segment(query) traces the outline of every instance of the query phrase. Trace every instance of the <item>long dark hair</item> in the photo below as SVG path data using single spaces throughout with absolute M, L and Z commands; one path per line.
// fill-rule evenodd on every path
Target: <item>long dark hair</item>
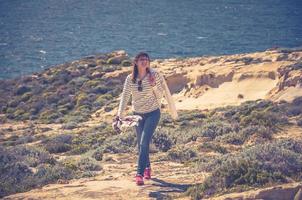
M 138 74 L 138 65 L 137 67 L 136 63 L 140 57 L 147 57 L 150 63 L 150 58 L 148 54 L 145 52 L 141 52 L 139 53 L 135 56 L 135 58 L 133 63 L 132 78 L 132 82 L 135 83 L 136 83 L 137 78 Z M 150 73 L 150 68 L 148 68 L 150 67 L 146 68 L 146 71 L 149 75 Z

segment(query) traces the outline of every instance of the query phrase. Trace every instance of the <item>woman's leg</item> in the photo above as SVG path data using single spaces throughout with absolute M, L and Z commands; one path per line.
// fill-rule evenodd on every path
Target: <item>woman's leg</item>
M 156 110 L 146 114 L 145 117 L 145 122 L 143 127 L 143 131 L 141 136 L 140 149 L 138 163 L 137 174 L 143 175 L 144 169 L 146 168 L 149 151 L 149 145 L 153 134 L 156 128 L 160 118 L 160 109 Z
M 143 116 L 141 115 L 140 115 L 143 119 L 139 121 L 139 122 L 138 126 L 135 126 L 136 133 L 137 139 L 138 154 L 139 156 L 140 148 L 141 138 L 143 130 L 144 124 L 145 121 Z
M 137 138 L 137 142 L 138 154 L 139 156 L 140 150 L 141 138 L 144 126 L 145 120 L 144 120 L 145 118 L 143 114 L 139 114 L 134 112 L 133 114 L 138 115 L 140 115 L 142 118 L 142 120 L 140 120 L 138 126 L 135 126 L 136 134 Z M 150 166 L 149 153 L 147 156 L 146 167 L 149 167 L 150 169 Z
M 140 121 L 138 126 L 136 126 L 136 132 L 137 140 L 138 154 L 139 156 L 140 151 L 140 147 L 142 135 L 143 130 L 144 126 L 144 122 L 146 121 L 142 120 Z M 150 163 L 149 154 L 147 154 L 146 163 L 146 168 L 150 168 Z

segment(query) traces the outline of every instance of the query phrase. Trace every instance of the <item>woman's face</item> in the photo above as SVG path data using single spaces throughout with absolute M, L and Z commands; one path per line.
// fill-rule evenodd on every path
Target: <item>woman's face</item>
M 150 62 L 148 57 L 144 56 L 140 56 L 142 57 L 139 57 L 136 63 L 138 67 L 138 68 L 145 69 L 149 67 L 150 66 Z

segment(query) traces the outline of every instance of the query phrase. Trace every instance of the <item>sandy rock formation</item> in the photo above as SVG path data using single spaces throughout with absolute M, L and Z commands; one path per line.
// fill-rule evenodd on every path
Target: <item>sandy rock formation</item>
M 285 184 L 273 187 L 263 189 L 259 189 L 254 191 L 248 191 L 246 192 L 229 194 L 214 198 L 210 198 L 213 200 L 247 200 L 262 199 L 283 200 L 301 200 L 302 198 L 302 187 L 301 183 L 291 183 L 289 184 Z

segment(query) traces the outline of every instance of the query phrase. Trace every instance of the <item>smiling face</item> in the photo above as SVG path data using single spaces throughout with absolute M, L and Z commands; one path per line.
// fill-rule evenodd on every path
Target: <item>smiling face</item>
M 149 67 L 150 65 L 150 61 L 148 57 L 144 56 L 140 56 L 137 60 L 136 63 L 139 69 L 145 69 Z

